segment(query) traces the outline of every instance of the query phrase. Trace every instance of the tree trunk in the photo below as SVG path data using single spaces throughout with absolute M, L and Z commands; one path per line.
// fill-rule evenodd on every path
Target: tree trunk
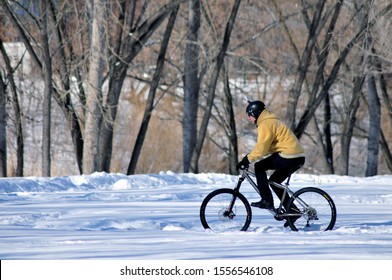
M 329 94 L 327 94 L 325 99 L 324 114 L 324 131 L 326 146 L 326 160 L 328 168 L 329 173 L 334 174 L 333 153 L 333 148 L 331 136 L 331 110 Z
M 383 103 L 386 107 L 388 119 L 389 127 L 388 125 L 386 126 L 390 128 L 392 125 L 392 104 L 389 97 L 387 89 L 387 84 L 386 79 L 383 73 L 383 68 L 381 64 L 380 59 L 377 59 L 377 63 L 376 64 L 379 75 L 377 75 L 380 86 L 380 91 L 381 89 Z M 385 138 L 381 130 L 381 145 L 384 156 L 385 154 L 385 159 L 387 163 L 387 165 L 390 171 L 392 171 L 392 157 L 391 152 L 389 148 L 388 143 Z
M 1 71 L 0 73 L 0 177 L 7 177 L 7 147 L 6 126 L 7 126 L 6 121 L 6 102 L 7 98 L 6 93 L 6 86 L 3 80 L 3 77 Z
M 102 101 L 103 67 L 104 63 L 103 58 L 105 54 L 105 38 L 103 26 L 105 0 L 92 0 L 92 4 L 91 8 L 93 12 L 90 47 L 91 48 L 87 86 L 86 115 L 84 138 L 83 165 L 83 173 L 90 174 L 98 170 L 99 156 L 99 147 L 100 127 L 102 119 Z
M 373 73 L 376 68 L 377 70 L 377 61 L 373 58 L 378 57 L 373 47 L 373 37 L 371 33 L 372 32 L 371 28 L 368 28 L 366 33 L 365 44 L 364 50 L 368 53 L 366 62 L 367 66 L 366 80 L 369 105 L 369 127 L 367 157 L 367 163 L 366 176 L 372 176 L 377 175 L 380 143 L 381 121 L 381 107 L 376 85 L 375 77 Z M 371 3 L 367 1 L 365 2 L 366 11 L 371 11 Z
M 225 101 L 224 105 L 225 113 L 225 117 L 227 118 L 227 122 L 225 124 L 225 129 L 229 142 L 228 156 L 229 162 L 229 174 L 238 174 L 236 167 L 238 163 L 238 147 L 236 127 L 231 90 L 230 91 L 229 77 L 227 68 L 223 66 L 224 80 L 224 85 Z
M 12 68 L 10 59 L 7 54 L 4 48 L 2 41 L 0 41 L 0 51 L 3 57 L 5 64 L 7 73 L 7 77 L 9 82 L 9 86 L 11 93 L 11 98 L 10 98 L 13 110 L 14 110 L 14 122 L 16 137 L 16 143 L 17 163 L 15 172 L 15 176 L 22 177 L 24 172 L 24 144 L 22 122 L 21 113 L 17 91 L 15 81 L 13 75 L 14 70 Z
M 198 102 L 200 83 L 199 76 L 199 47 L 198 36 L 200 25 L 200 0 L 188 0 L 188 28 L 186 44 L 184 80 L 184 103 L 182 127 L 183 131 L 183 169 L 186 173 L 190 171 L 191 161 L 192 154 L 196 145 L 197 135 L 197 122 Z
M 381 109 L 380 103 L 377 92 L 374 75 L 369 73 L 366 78 L 367 86 L 368 90 L 369 108 L 369 125 L 368 148 L 367 167 L 366 172 L 366 176 L 372 176 L 377 175 L 378 164 L 379 146 L 381 123 Z
M 383 132 L 381 131 L 380 135 L 381 139 L 381 147 L 389 170 L 392 171 L 392 155 L 390 150 L 388 146 L 388 142 L 385 137 Z
M 364 81 L 364 77 L 359 76 L 354 78 L 354 84 L 351 101 L 345 110 L 343 125 L 342 131 L 341 144 L 341 171 L 342 175 L 349 175 L 349 171 L 350 147 L 356 120 L 356 114 L 359 107 L 359 99 L 361 94 L 362 86 Z M 357 68 L 362 67 L 358 63 Z M 362 59 L 359 61 L 363 61 Z
M 178 6 L 172 13 L 169 19 L 163 39 L 157 61 L 157 65 L 150 88 L 146 106 L 142 122 L 135 144 L 134 148 L 128 168 L 127 173 L 129 175 L 134 174 L 136 169 L 137 164 L 142 148 L 145 137 L 146 136 L 152 112 L 154 108 L 154 101 L 157 88 L 158 88 L 163 69 L 164 68 L 165 56 L 169 42 L 170 37 L 174 26 L 178 10 Z
M 377 175 L 378 165 L 379 149 L 381 126 L 381 108 L 380 101 L 378 96 L 376 84 L 374 74 L 372 73 L 373 67 L 373 56 L 375 57 L 374 49 L 372 49 L 373 41 L 371 34 L 367 32 L 367 46 L 365 46 L 365 50 L 371 50 L 372 56 L 369 56 L 367 61 L 368 67 L 368 72 L 366 76 L 367 89 L 369 104 L 369 123 L 368 146 L 368 150 L 366 176 L 372 176 Z
M 43 59 L 43 64 L 44 88 L 43 113 L 43 120 L 42 143 L 42 176 L 51 177 L 51 114 L 52 80 L 52 65 L 50 51 L 49 46 L 48 23 L 49 6 L 47 4 L 47 0 L 41 2 L 41 13 L 44 17 L 41 22 L 41 43 L 43 51 L 42 57 Z

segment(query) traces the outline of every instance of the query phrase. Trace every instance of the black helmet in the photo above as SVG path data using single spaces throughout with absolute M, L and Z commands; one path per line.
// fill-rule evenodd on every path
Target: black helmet
M 256 100 L 258 101 L 248 101 L 249 103 L 246 109 L 246 114 L 247 112 L 248 116 L 252 116 L 257 120 L 259 116 L 265 108 L 265 104 L 263 102 Z

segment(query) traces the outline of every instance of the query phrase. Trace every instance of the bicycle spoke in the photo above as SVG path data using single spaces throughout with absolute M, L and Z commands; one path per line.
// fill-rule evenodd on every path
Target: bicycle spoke
M 250 207 L 243 201 L 244 197 L 236 197 L 234 205 L 231 210 L 230 207 L 233 197 L 233 193 L 228 190 L 218 190 L 207 196 L 201 207 L 201 219 L 204 227 L 209 228 L 216 232 L 231 231 L 246 230 L 250 223 L 251 214 L 250 213 Z
M 332 201 L 328 195 L 324 191 L 314 188 L 305 188 L 296 193 L 292 199 L 291 203 L 295 205 L 299 208 L 302 215 L 298 218 L 291 218 L 292 225 L 292 229 L 296 230 L 305 231 L 323 231 L 332 229 L 334 225 L 336 218 L 336 209 Z

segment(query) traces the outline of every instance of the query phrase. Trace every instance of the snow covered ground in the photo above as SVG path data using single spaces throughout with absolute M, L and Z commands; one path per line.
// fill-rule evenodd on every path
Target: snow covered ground
M 199 220 L 199 207 L 205 196 L 212 190 L 223 187 L 234 187 L 237 177 L 223 174 L 179 174 L 171 172 L 162 172 L 158 174 L 126 176 L 121 174 L 96 173 L 89 176 L 74 176 L 51 178 L 30 177 L 26 178 L 0 178 L 0 260 L 59 260 L 99 259 L 110 260 L 198 260 L 221 259 L 308 260 L 392 260 L 392 176 L 387 175 L 365 178 L 328 175 L 323 176 L 300 174 L 294 175 L 291 181 L 292 190 L 308 186 L 316 186 L 328 192 L 334 200 L 338 211 L 337 221 L 334 230 L 326 232 L 295 232 L 283 227 L 283 222 L 275 221 L 267 211 L 253 208 L 253 220 L 248 232 L 216 233 L 203 229 Z M 250 202 L 259 199 L 248 183 L 241 188 Z

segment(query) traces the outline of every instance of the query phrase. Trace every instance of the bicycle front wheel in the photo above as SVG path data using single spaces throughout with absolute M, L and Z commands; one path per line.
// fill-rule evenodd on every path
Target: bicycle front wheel
M 231 189 L 219 189 L 208 194 L 201 204 L 200 213 L 200 219 L 202 224 L 205 229 L 210 229 L 216 232 L 235 231 L 246 231 L 251 223 L 252 213 L 251 208 L 248 201 L 241 193 L 235 192 Z
M 312 187 L 306 187 L 295 192 L 288 203 L 288 209 L 291 209 L 287 218 L 288 224 L 293 231 L 323 231 L 332 230 L 335 224 L 337 212 L 336 211 L 336 207 L 331 197 L 324 191 L 320 189 Z

